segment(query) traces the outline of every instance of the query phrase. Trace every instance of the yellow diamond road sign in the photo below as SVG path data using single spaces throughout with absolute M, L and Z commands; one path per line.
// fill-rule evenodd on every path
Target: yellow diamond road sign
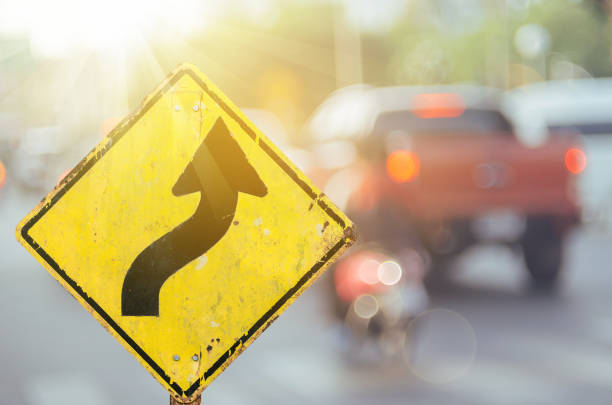
M 18 226 L 17 238 L 83 306 L 181 402 L 195 398 L 247 346 L 355 239 L 352 224 L 210 81 L 190 65 L 181 65 L 144 101 L 140 108 L 121 122 Z

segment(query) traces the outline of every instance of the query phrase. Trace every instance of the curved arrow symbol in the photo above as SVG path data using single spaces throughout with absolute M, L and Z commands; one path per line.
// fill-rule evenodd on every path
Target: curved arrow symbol
M 223 237 L 229 228 L 234 216 L 238 198 L 238 191 L 261 197 L 267 195 L 267 188 L 249 162 L 238 144 L 232 137 L 223 120 L 219 117 L 214 125 L 173 187 L 172 192 L 176 197 L 196 192 L 201 194 L 199 205 L 191 217 L 145 248 L 134 260 L 128 270 L 123 282 L 121 307 L 123 316 L 159 316 L 159 294 L 162 286 L 169 277 L 194 259 L 205 253 Z

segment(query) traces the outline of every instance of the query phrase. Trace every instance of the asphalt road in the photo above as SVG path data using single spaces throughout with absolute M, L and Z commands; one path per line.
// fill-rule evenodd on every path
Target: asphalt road
M 412 361 L 379 361 L 366 357 L 347 354 L 347 340 L 342 338 L 338 326 L 331 321 L 321 282 L 307 292 L 204 392 L 204 404 L 465 404 L 608 404 L 612 395 L 612 268 L 612 233 L 581 229 L 568 240 L 567 258 L 562 289 L 557 295 L 535 295 L 525 287 L 525 270 L 519 258 L 503 248 L 491 246 L 476 248 L 464 255 L 454 272 L 452 284 L 431 295 L 431 310 L 422 315 L 423 326 L 412 342 Z M 0 317 L 2 324 L 0 336 L 0 404 L 53 405 L 87 404 L 92 405 L 166 404 L 169 395 L 110 335 L 101 328 L 15 240 L 14 229 L 19 219 L 34 206 L 41 193 L 24 193 L 12 188 L 10 178 L 7 187 L 0 192 Z

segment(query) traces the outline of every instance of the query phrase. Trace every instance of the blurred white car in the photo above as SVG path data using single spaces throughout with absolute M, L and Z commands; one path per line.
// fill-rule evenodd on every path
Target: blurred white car
M 522 87 L 506 93 L 505 105 L 506 115 L 513 119 L 517 135 L 526 143 L 534 146 L 545 142 L 551 132 L 572 132 L 582 135 L 583 148 L 586 158 L 586 168 L 578 178 L 577 193 L 582 210 L 583 222 L 609 227 L 612 222 L 612 79 L 581 79 L 576 80 L 544 82 Z

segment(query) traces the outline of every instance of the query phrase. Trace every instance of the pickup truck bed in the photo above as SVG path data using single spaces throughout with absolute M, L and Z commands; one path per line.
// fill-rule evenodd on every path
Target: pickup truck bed
M 551 134 L 548 142 L 532 149 L 516 139 L 514 127 L 501 111 L 502 93 L 497 89 L 459 85 L 453 86 L 358 87 L 337 93 L 324 103 L 312 119 L 311 133 L 325 135 L 325 140 L 351 140 L 359 156 L 349 170 L 360 173 L 360 186 L 351 192 L 347 207 L 349 215 L 356 223 L 361 242 L 373 242 L 393 253 L 413 244 L 430 256 L 433 270 L 442 267 L 468 247 L 484 240 L 510 244 L 521 254 L 536 286 L 553 287 L 561 268 L 565 235 L 580 221 L 575 176 L 584 169 L 586 159 L 577 138 L 571 133 Z M 501 232 L 506 227 L 513 232 Z
M 401 198 L 403 204 L 412 217 L 418 220 L 444 220 L 473 217 L 491 210 L 510 210 L 526 215 L 550 215 L 578 217 L 578 211 L 572 190 L 574 177 L 567 168 L 564 159 L 568 150 L 576 146 L 575 139 L 568 137 L 551 137 L 550 141 L 536 148 L 529 148 L 518 142 L 512 133 L 498 133 L 484 134 L 434 134 L 416 135 L 412 137 L 412 150 L 420 161 L 420 175 L 411 183 L 399 186 L 391 184 L 389 198 Z

